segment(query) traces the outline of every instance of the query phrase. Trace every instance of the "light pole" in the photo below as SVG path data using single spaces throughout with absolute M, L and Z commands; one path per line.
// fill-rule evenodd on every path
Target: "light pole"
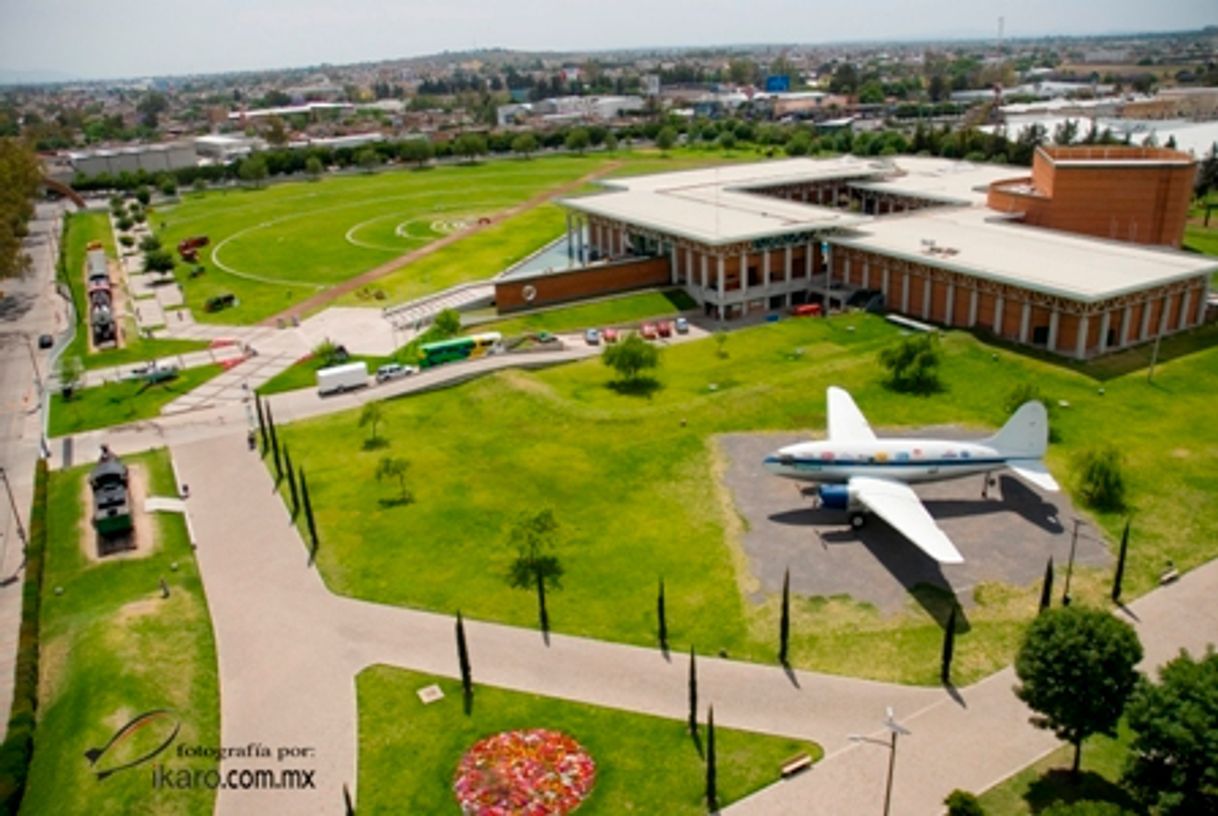
M 1069 606 L 1071 602 L 1070 591 L 1070 586 L 1072 573 L 1072 569 L 1075 558 L 1079 527 L 1081 519 L 1073 518 L 1073 531 L 1069 558 L 1062 601 L 1062 606 Z
M 883 812 L 884 816 L 888 816 L 890 812 L 891 796 L 893 782 L 898 735 L 911 735 L 910 731 L 896 721 L 892 707 L 887 707 L 883 725 L 890 732 L 891 738 L 889 743 L 862 735 L 849 735 L 849 740 L 857 742 L 873 742 L 887 747 L 890 752 L 887 774 Z

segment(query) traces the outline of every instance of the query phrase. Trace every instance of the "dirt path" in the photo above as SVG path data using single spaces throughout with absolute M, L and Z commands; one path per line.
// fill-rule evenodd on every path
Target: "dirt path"
M 555 197 L 572 191 L 622 166 L 622 161 L 611 161 L 598 169 L 564 185 L 541 192 L 518 204 L 484 219 L 464 229 L 451 233 L 425 246 L 380 265 L 355 277 L 335 285 L 293 306 L 265 319 L 257 325 L 274 326 L 281 320 L 288 320 L 292 317 L 312 313 L 342 296 L 434 253 L 456 242 L 522 213 L 546 203 Z

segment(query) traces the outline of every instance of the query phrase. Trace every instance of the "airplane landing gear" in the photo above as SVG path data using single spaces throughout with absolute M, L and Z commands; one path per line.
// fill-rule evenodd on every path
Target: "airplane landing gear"
M 997 480 L 993 477 L 992 472 L 986 472 L 985 474 L 981 496 L 984 500 L 989 498 L 989 488 L 997 485 Z
M 849 522 L 852 529 L 858 530 L 865 526 L 866 522 L 866 513 L 856 511 L 849 514 Z

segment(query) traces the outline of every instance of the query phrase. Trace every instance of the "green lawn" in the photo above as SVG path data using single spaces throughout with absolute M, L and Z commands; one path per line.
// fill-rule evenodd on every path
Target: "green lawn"
M 544 727 L 568 733 L 585 748 L 597 764 L 597 781 L 591 795 L 578 810 L 579 816 L 601 814 L 704 814 L 705 766 L 682 721 L 675 721 L 476 685 L 471 715 L 463 714 L 460 682 L 377 665 L 357 677 L 360 739 L 358 809 L 369 813 L 460 814 L 452 788 L 455 771 L 463 754 L 480 738 L 507 730 Z M 819 760 L 823 752 L 816 744 L 716 727 L 716 752 L 720 805 L 728 804 L 778 779 L 779 765 L 801 751 Z M 446 694 L 442 701 L 424 706 L 415 691 L 435 682 Z
M 80 538 L 82 487 L 91 465 L 53 473 L 50 484 L 48 549 L 42 596 L 40 707 L 35 749 L 22 814 L 123 814 L 142 813 L 211 814 L 215 795 L 207 790 L 152 790 L 149 765 L 120 771 L 99 782 L 83 757 L 86 750 L 102 746 L 122 726 L 138 714 L 163 707 L 172 710 L 182 725 L 177 742 L 215 746 L 219 740 L 219 698 L 215 649 L 205 597 L 184 523 L 179 515 L 155 514 L 158 542 L 154 551 L 146 557 L 97 563 L 85 559 Z M 174 481 L 165 451 L 126 458 L 126 463 L 147 467 L 153 494 L 174 495 Z M 99 767 L 140 755 L 165 736 L 161 731 L 135 736 L 136 742 L 99 759 Z M 158 582 L 163 578 L 171 589 L 169 599 L 162 599 Z M 171 768 L 177 765 L 163 753 L 161 760 Z
M 1211 193 L 1208 199 L 1212 209 L 1209 227 L 1204 225 L 1205 205 L 1195 201 L 1189 212 L 1189 220 L 1185 227 L 1185 231 L 1182 244 L 1182 248 L 1207 255 L 1218 256 L 1218 194 Z M 1213 285 L 1218 285 L 1218 272 L 1212 276 Z
M 1160 365 L 1152 386 L 1141 372 L 1107 380 L 1101 396 L 1095 379 L 1071 369 L 993 348 L 957 332 L 945 340 L 945 393 L 929 398 L 898 396 L 882 387 L 875 354 L 899 335 L 889 323 L 867 316 L 845 316 L 824 321 L 789 320 L 733 332 L 721 360 L 710 340 L 666 348 L 657 391 L 648 398 L 620 394 L 606 387 L 611 374 L 596 360 L 535 372 L 506 371 L 452 389 L 384 403 L 386 448 L 366 452 L 355 412 L 285 426 L 295 460 L 307 469 L 322 542 L 319 568 L 336 592 L 380 602 L 447 611 L 460 607 L 473 617 L 531 626 L 537 614 L 532 593 L 509 589 L 504 577 L 515 552 L 505 542 L 520 510 L 553 507 L 566 533 L 558 554 L 566 570 L 562 588 L 548 600 L 553 626 L 559 631 L 639 644 L 654 643 L 654 594 L 657 577 L 666 578 L 670 638 L 675 645 L 762 661 L 774 659 L 778 598 L 758 596 L 739 547 L 740 520 L 719 488 L 712 434 L 726 431 L 824 428 L 824 387 L 834 383 L 851 389 L 873 422 L 880 427 L 963 423 L 997 428 L 1005 419 L 1004 401 L 1015 384 L 1035 381 L 1050 399 L 1069 401 L 1056 425 L 1061 441 L 1049 453 L 1050 466 L 1068 484 L 1072 456 L 1098 442 L 1120 439 L 1135 521 L 1126 592 L 1131 597 L 1152 588 L 1167 557 L 1186 570 L 1218 555 L 1218 512 L 1211 500 L 1217 489 L 1218 432 L 1210 421 L 1212 394 L 1218 392 L 1218 348 L 1211 347 Z M 904 615 L 888 616 L 848 599 L 796 598 L 791 658 L 800 667 L 926 684 L 937 682 L 942 629 L 926 608 L 947 602 L 930 591 Z M 968 613 L 970 631 L 957 640 L 956 681 L 972 681 L 1010 662 L 1025 622 L 1035 613 L 1038 587 L 983 586 Z M 382 506 L 395 490 L 374 480 L 377 461 L 386 454 L 409 459 L 412 504 Z M 1103 604 L 1109 575 L 1082 569 L 1074 575 L 1080 599 Z M 1112 538 L 1118 535 L 1124 516 L 1104 513 L 1095 519 Z
M 132 363 L 170 356 L 206 348 L 206 342 L 186 340 L 147 338 L 140 337 L 133 320 L 123 317 L 124 336 L 126 343 L 125 347 L 88 353 L 88 309 L 84 293 L 83 270 L 88 243 L 94 240 L 101 240 L 109 257 L 115 258 L 115 247 L 106 212 L 84 211 L 69 214 L 65 220 L 65 242 L 63 247 L 64 273 L 61 277 L 70 289 L 76 313 L 76 335 L 63 354 L 62 359 L 80 358 L 86 367 L 92 369 Z
M 661 292 L 652 291 L 542 310 L 519 316 L 478 324 L 477 331 L 499 331 L 506 337 L 541 331 L 566 332 L 592 327 L 601 327 L 632 323 L 655 317 L 669 317 L 694 307 L 696 303 L 684 290 L 675 289 Z
M 603 165 L 602 159 L 564 157 L 446 166 L 424 171 L 400 170 L 368 175 L 328 177 L 319 181 L 280 184 L 261 189 L 234 189 L 184 195 L 182 203 L 159 209 L 150 219 L 166 246 L 175 247 L 182 238 L 205 233 L 212 242 L 199 256 L 206 273 L 191 279 L 188 265 L 179 263 L 176 274 L 197 319 L 228 323 L 253 323 L 275 313 L 312 294 L 422 246 L 463 223 L 501 211 L 540 192 L 563 185 Z M 236 293 L 241 305 L 210 316 L 201 307 L 210 296 L 228 292 Z M 469 274 L 451 269 L 424 286 L 427 291 L 447 286 L 446 279 Z M 556 230 L 546 229 L 546 239 Z
M 157 416 L 165 405 L 219 374 L 223 369 L 217 364 L 181 370 L 175 379 L 155 384 L 149 384 L 143 381 L 124 381 L 78 390 L 66 401 L 60 393 L 52 394 L 49 435 L 53 437 L 122 424 Z
M 980 795 L 987 816 L 1029 816 L 1040 812 L 1055 802 L 1071 802 L 1093 800 L 1113 802 L 1135 813 L 1142 812 L 1125 792 L 1117 785 L 1125 763 L 1132 734 L 1123 722 L 1115 739 L 1100 735 L 1091 738 L 1084 742 L 1080 778 L 1072 779 L 1070 772 L 1074 749 L 1067 744 Z

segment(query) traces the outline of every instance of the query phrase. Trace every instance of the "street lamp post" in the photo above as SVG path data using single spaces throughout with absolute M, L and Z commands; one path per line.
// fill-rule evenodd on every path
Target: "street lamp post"
M 886 782 L 883 812 L 884 816 L 889 816 L 898 736 L 903 735 L 911 735 L 910 731 L 896 721 L 892 707 L 887 707 L 883 725 L 890 733 L 891 737 L 888 743 L 861 735 L 850 735 L 849 740 L 859 742 L 874 742 L 888 748 L 890 752 Z
M 1070 552 L 1068 563 L 1063 596 L 1062 601 L 1062 606 L 1069 606 L 1071 602 L 1070 589 L 1073 565 L 1075 558 L 1078 535 L 1081 519 L 1075 518 L 1073 521 L 1073 529 Z

